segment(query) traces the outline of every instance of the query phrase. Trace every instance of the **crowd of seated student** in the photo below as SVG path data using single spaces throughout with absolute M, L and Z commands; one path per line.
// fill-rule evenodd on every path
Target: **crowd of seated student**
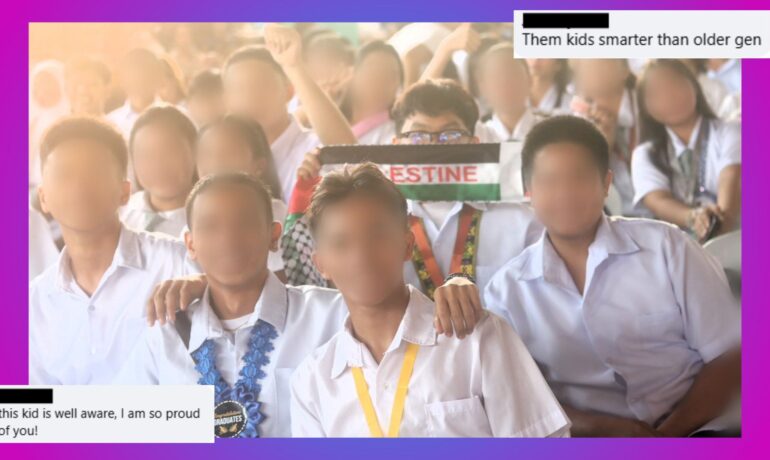
M 253 308 L 267 296 L 288 299 L 282 308 L 261 318 L 276 328 L 277 361 L 267 367 L 268 424 L 252 430 L 267 435 L 367 435 L 351 420 L 327 423 L 353 387 L 333 388 L 326 372 L 341 373 L 328 363 L 353 344 L 367 348 L 375 360 L 362 366 L 377 369 L 403 319 L 413 333 L 457 335 L 472 350 L 474 340 L 512 348 L 473 358 L 506 366 L 498 355 L 525 348 L 543 372 L 527 367 L 528 383 L 546 381 L 570 418 L 572 435 L 687 435 L 697 431 L 732 433 L 736 424 L 721 419 L 740 380 L 739 313 L 717 263 L 698 243 L 740 228 L 741 153 L 739 64 L 732 61 L 652 60 L 637 71 L 635 64 L 623 59 L 591 60 L 513 59 L 509 26 L 411 24 L 394 31 L 388 24 L 355 40 L 323 27 L 266 25 L 260 39 L 243 38 L 232 28 L 206 32 L 206 46 L 193 40 L 196 27 L 188 25 L 157 35 L 167 53 L 159 56 L 148 48 L 130 49 L 113 70 L 92 56 L 39 63 L 30 75 L 30 280 L 30 379 L 43 384 L 104 383 L 118 381 L 196 383 L 197 362 L 179 362 L 198 346 L 216 346 L 216 365 L 226 362 L 223 387 L 240 382 L 237 364 L 249 349 L 249 334 L 261 326 Z M 316 181 L 320 171 L 318 148 L 323 145 L 472 143 L 522 141 L 523 173 L 532 203 L 427 202 L 404 200 L 408 233 L 425 235 L 426 245 L 408 240 L 395 272 L 362 245 L 387 236 L 365 227 L 364 210 L 398 202 L 366 168 L 345 173 L 369 182 L 376 199 L 357 204 L 344 189 L 356 190 L 354 178 L 332 176 L 322 187 L 343 189 L 331 203 L 346 212 L 328 213 L 351 228 L 332 237 L 330 216 L 326 239 L 320 239 L 315 267 L 342 292 L 286 288 L 285 263 L 273 221 L 282 222 L 297 181 Z M 473 397 L 511 403 L 493 387 L 420 400 L 444 412 L 443 397 L 471 398 L 459 409 L 482 426 L 438 430 L 445 435 L 560 436 L 571 432 L 561 410 L 549 409 L 552 395 L 523 386 L 516 397 L 536 394 L 543 407 L 521 417 L 541 417 L 542 429 L 530 431 L 487 406 L 488 418 L 479 419 Z M 303 417 L 289 422 L 289 396 L 278 388 L 308 353 L 332 339 L 326 350 L 312 355 L 292 384 L 291 414 Z M 189 344 L 175 345 L 177 310 L 188 311 L 193 324 Z M 608 216 L 605 201 L 612 189 L 621 197 L 617 215 L 659 219 L 626 220 Z M 473 267 L 458 266 L 452 254 L 458 240 L 474 253 Z M 464 348 L 452 349 L 445 340 L 434 356 L 463 365 Z M 503 324 L 483 322 L 481 303 L 516 330 L 491 333 Z M 387 315 L 364 318 L 382 300 L 396 305 L 397 321 Z M 330 307 L 324 318 L 290 316 L 319 303 Z M 366 320 L 392 325 L 389 335 L 367 334 Z M 406 418 L 403 434 L 432 435 L 415 428 L 426 421 Z M 145 323 L 157 319 L 164 327 L 147 335 Z M 432 318 L 424 328 L 414 312 L 423 309 Z M 420 260 L 435 259 L 437 273 L 428 273 Z M 114 87 L 123 95 L 123 102 L 109 105 Z M 252 241 L 256 227 L 264 230 L 265 241 Z M 352 321 L 337 335 L 348 309 Z M 374 274 L 394 283 L 368 283 Z M 363 295 L 363 284 L 383 298 Z M 227 333 L 236 347 L 225 354 Z M 255 197 L 264 209 L 252 217 Z M 312 391 L 320 385 L 330 392 L 322 397 Z M 360 242 L 347 254 L 340 245 Z M 423 363 L 423 373 L 438 367 Z

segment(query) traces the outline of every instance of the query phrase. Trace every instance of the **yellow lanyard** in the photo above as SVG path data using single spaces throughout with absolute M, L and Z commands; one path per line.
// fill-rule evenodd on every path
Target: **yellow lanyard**
M 408 343 L 404 358 L 393 405 L 388 433 L 387 437 L 398 437 L 400 427 L 402 418 L 407 391 L 417 353 L 419 346 L 412 343 Z M 353 367 L 352 370 L 359 402 L 364 412 L 372 437 L 383 437 L 383 432 L 380 426 L 368 389 L 361 367 Z

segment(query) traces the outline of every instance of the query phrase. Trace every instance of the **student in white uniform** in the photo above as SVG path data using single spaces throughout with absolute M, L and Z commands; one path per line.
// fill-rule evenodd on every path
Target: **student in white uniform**
M 249 119 L 235 115 L 227 115 L 203 126 L 199 132 L 197 151 L 197 168 L 200 177 L 223 172 L 242 172 L 250 174 L 259 179 L 266 185 L 271 195 L 271 204 L 273 219 L 278 222 L 283 223 L 286 217 L 287 207 L 281 199 L 281 186 L 276 173 L 272 155 L 264 132 L 260 126 Z M 278 247 L 268 255 L 268 268 L 278 276 L 282 281 L 286 280 L 281 247 Z
M 644 72 L 639 85 L 640 116 L 643 142 L 634 152 L 632 168 L 636 202 L 641 202 L 659 218 L 675 224 L 689 231 L 700 241 L 739 228 L 741 207 L 741 123 L 720 120 L 715 116 L 693 74 L 684 64 L 677 60 L 657 60 L 650 63 Z
M 527 64 L 523 59 L 513 59 L 513 46 L 509 43 L 499 43 L 487 50 L 480 58 L 477 69 L 477 74 L 478 87 L 481 98 L 487 102 L 492 111 L 491 118 L 477 127 L 477 135 L 481 142 L 494 143 L 518 140 L 523 140 L 527 133 L 542 116 L 536 115 L 528 104 L 530 81 Z
M 537 240 L 542 228 L 526 205 L 516 203 L 438 202 L 422 202 L 408 200 L 412 231 L 419 236 L 414 260 L 404 263 L 404 276 L 408 283 L 419 288 L 431 298 L 434 288 L 449 274 L 461 272 L 472 274 L 482 288 L 496 271 L 530 244 Z M 456 83 L 447 79 L 423 81 L 414 85 L 399 97 L 392 111 L 398 134 L 392 142 L 406 144 L 479 143 L 473 131 L 478 121 L 477 105 L 471 95 Z M 315 154 L 308 154 L 299 173 L 307 180 L 319 175 L 320 165 Z M 475 254 L 475 260 L 465 264 L 460 257 L 453 257 L 458 241 L 464 241 L 462 249 Z M 422 261 L 434 258 L 439 271 L 424 269 Z M 472 232 L 477 236 L 467 238 Z
M 305 154 L 320 144 L 355 144 L 356 140 L 347 122 L 337 107 L 312 79 L 303 63 L 302 57 L 301 38 L 296 30 L 272 24 L 265 27 L 266 47 L 253 46 L 239 49 L 230 56 L 224 66 L 223 77 L 225 105 L 228 112 L 248 117 L 262 126 L 270 144 L 282 190 L 283 199 L 288 203 L 296 178 L 296 172 Z M 304 130 L 294 117 L 290 115 L 286 107 L 296 91 L 314 131 Z
M 696 77 L 710 108 L 720 118 L 724 120 L 740 120 L 741 114 L 740 94 L 731 93 L 723 83 L 715 78 L 710 77 L 707 72 L 707 59 L 682 59 L 681 61 L 691 70 Z
M 572 96 L 568 88 L 570 80 L 570 73 L 568 64 L 566 59 L 527 59 L 531 81 L 529 100 L 530 106 L 538 112 L 546 114 L 562 114 L 569 113 Z
M 247 421 L 234 432 L 224 431 L 225 424 L 215 428 L 219 437 L 290 437 L 288 384 L 291 373 L 306 356 L 327 340 L 341 327 L 345 310 L 335 290 L 311 287 L 287 287 L 267 268 L 268 254 L 277 247 L 282 228 L 272 215 L 269 191 L 254 176 L 244 173 L 228 172 L 204 177 L 192 191 L 187 205 L 190 230 L 184 235 L 190 257 L 199 264 L 206 276 L 208 285 L 201 299 L 187 308 L 186 316 L 177 316 L 175 324 L 155 325 L 137 348 L 118 380 L 122 384 L 215 384 L 217 411 L 229 409 L 228 400 L 235 401 Z
M 195 160 L 195 151 L 197 136 L 196 128 L 189 118 L 173 106 L 157 106 L 149 109 L 137 119 L 129 140 L 129 147 L 136 178 L 140 190 L 132 194 L 127 205 L 121 211 L 121 219 L 125 225 L 132 229 L 163 233 L 176 237 L 180 235 L 185 225 L 185 214 L 184 205 L 186 198 L 197 179 Z
M 159 101 L 156 97 L 160 86 L 161 78 L 161 65 L 156 55 L 150 50 L 143 48 L 134 48 L 124 57 L 117 73 L 118 84 L 126 96 L 126 101 L 122 106 L 107 114 L 107 119 L 117 127 L 127 141 L 130 136 L 135 122 L 144 111 Z
M 485 305 L 505 318 L 515 327 L 573 422 L 573 436 L 687 436 L 717 418 L 740 387 L 740 314 L 719 263 L 676 227 L 654 220 L 608 217 L 603 214 L 603 203 L 612 178 L 607 141 L 593 125 L 578 117 L 564 116 L 546 120 L 531 131 L 523 149 L 523 167 L 535 212 L 546 228 L 542 238 L 497 273 L 484 292 Z M 710 429 L 728 428 L 714 423 Z
M 395 126 L 390 117 L 390 110 L 403 84 L 403 67 L 399 56 L 393 47 L 381 41 L 373 41 L 365 45 L 359 50 L 350 83 L 347 91 L 342 100 L 341 109 L 351 125 L 352 130 L 360 145 L 390 144 L 395 134 Z
M 433 303 L 416 289 L 404 283 L 401 266 L 411 255 L 414 238 L 409 229 L 406 201 L 393 183 L 373 164 L 363 164 L 325 175 L 314 194 L 309 211 L 309 222 L 317 244 L 314 260 L 320 272 L 338 287 L 349 311 L 344 329 L 305 360 L 292 377 L 291 392 L 292 435 L 302 437 L 490 437 L 527 437 L 568 436 L 569 421 L 521 341 L 503 319 L 491 313 L 482 318 L 473 333 L 463 340 L 439 336 L 434 329 Z
M 126 179 L 127 151 L 122 135 L 109 125 L 90 118 L 72 118 L 61 121 L 51 128 L 42 143 L 41 156 L 43 179 L 38 192 L 42 209 L 59 222 L 65 246 L 57 262 L 30 283 L 29 384 L 105 384 L 111 382 L 146 329 L 144 305 L 156 283 L 169 278 L 183 276 L 194 269 L 187 262 L 183 243 L 152 234 L 139 233 L 122 226 L 118 218 L 118 208 L 129 199 L 130 185 Z
M 613 172 L 613 184 L 622 199 L 623 214 L 627 216 L 644 216 L 650 213 L 643 208 L 635 206 L 633 185 L 631 175 L 631 156 L 639 140 L 638 104 L 634 90 L 636 79 L 629 69 L 628 61 L 624 59 L 583 59 L 576 62 L 573 68 L 575 78 L 576 94 L 571 103 L 572 114 L 584 117 L 595 123 L 606 138 L 610 146 L 610 165 Z

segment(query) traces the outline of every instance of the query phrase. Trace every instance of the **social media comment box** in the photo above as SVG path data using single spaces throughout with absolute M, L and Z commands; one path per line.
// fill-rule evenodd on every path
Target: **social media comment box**
M 513 37 L 514 57 L 519 58 L 764 58 L 770 57 L 770 11 L 642 11 L 634 10 L 612 11 L 545 11 L 515 10 L 514 14 Z
M 194 386 L 57 386 L 51 387 L 29 386 L 0 386 L 0 443 L 207 443 L 214 442 L 214 386 Z

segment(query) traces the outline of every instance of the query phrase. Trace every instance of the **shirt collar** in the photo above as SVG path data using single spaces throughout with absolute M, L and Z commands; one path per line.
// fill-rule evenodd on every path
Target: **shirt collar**
M 434 316 L 435 308 L 433 302 L 418 290 L 409 284 L 408 288 L 410 296 L 408 304 L 403 318 L 387 352 L 397 349 L 404 341 L 421 346 L 434 346 L 437 342 L 437 335 L 434 325 Z M 353 337 L 349 316 L 345 321 L 344 328 L 340 333 L 340 339 L 337 344 L 331 371 L 331 378 L 334 379 L 341 375 L 347 367 L 363 367 L 365 363 L 365 355 L 367 351 L 364 345 Z
M 665 127 L 674 149 L 674 151 L 677 157 L 681 156 L 687 149 L 694 151 L 697 146 L 698 139 L 702 123 L 702 117 L 699 117 L 691 134 L 688 144 L 686 146 L 679 137 L 669 127 Z
M 547 236 L 547 230 L 544 230 L 539 240 L 529 248 L 530 256 L 521 265 L 517 279 L 527 281 L 542 278 L 551 283 L 562 282 L 563 274 L 560 268 L 563 264 Z M 614 223 L 618 219 L 603 215 L 595 237 L 589 248 L 589 261 L 593 260 L 596 266 L 610 255 L 619 255 L 637 252 L 640 248 L 627 232 Z
M 275 139 L 271 145 L 271 149 L 274 153 L 283 154 L 289 150 L 295 138 L 301 133 L 302 129 L 294 116 L 288 115 L 290 119 L 289 124 L 281 134 Z
M 255 305 L 254 310 L 246 323 L 247 327 L 253 327 L 260 319 L 274 326 L 279 333 L 283 331 L 285 326 L 288 306 L 287 289 L 271 271 L 267 278 L 261 294 Z M 209 288 L 206 288 L 202 297 L 190 311 L 190 318 L 191 326 L 188 350 L 192 352 L 200 347 L 205 340 L 218 338 L 224 335 L 224 329 L 211 304 Z
M 117 267 L 123 267 L 141 270 L 145 269 L 145 261 L 141 249 L 138 235 L 133 231 L 121 224 L 119 240 L 110 267 L 105 271 L 105 275 L 111 272 Z M 68 248 L 65 246 L 59 256 L 57 264 L 58 268 L 57 273 L 57 288 L 64 291 L 76 292 L 73 290 L 74 276 L 72 272 Z
M 534 116 L 532 109 L 528 106 L 520 117 L 512 132 L 510 131 L 495 113 L 490 120 L 490 126 L 502 141 L 521 140 L 525 137 L 528 126 L 532 124 L 532 119 Z

